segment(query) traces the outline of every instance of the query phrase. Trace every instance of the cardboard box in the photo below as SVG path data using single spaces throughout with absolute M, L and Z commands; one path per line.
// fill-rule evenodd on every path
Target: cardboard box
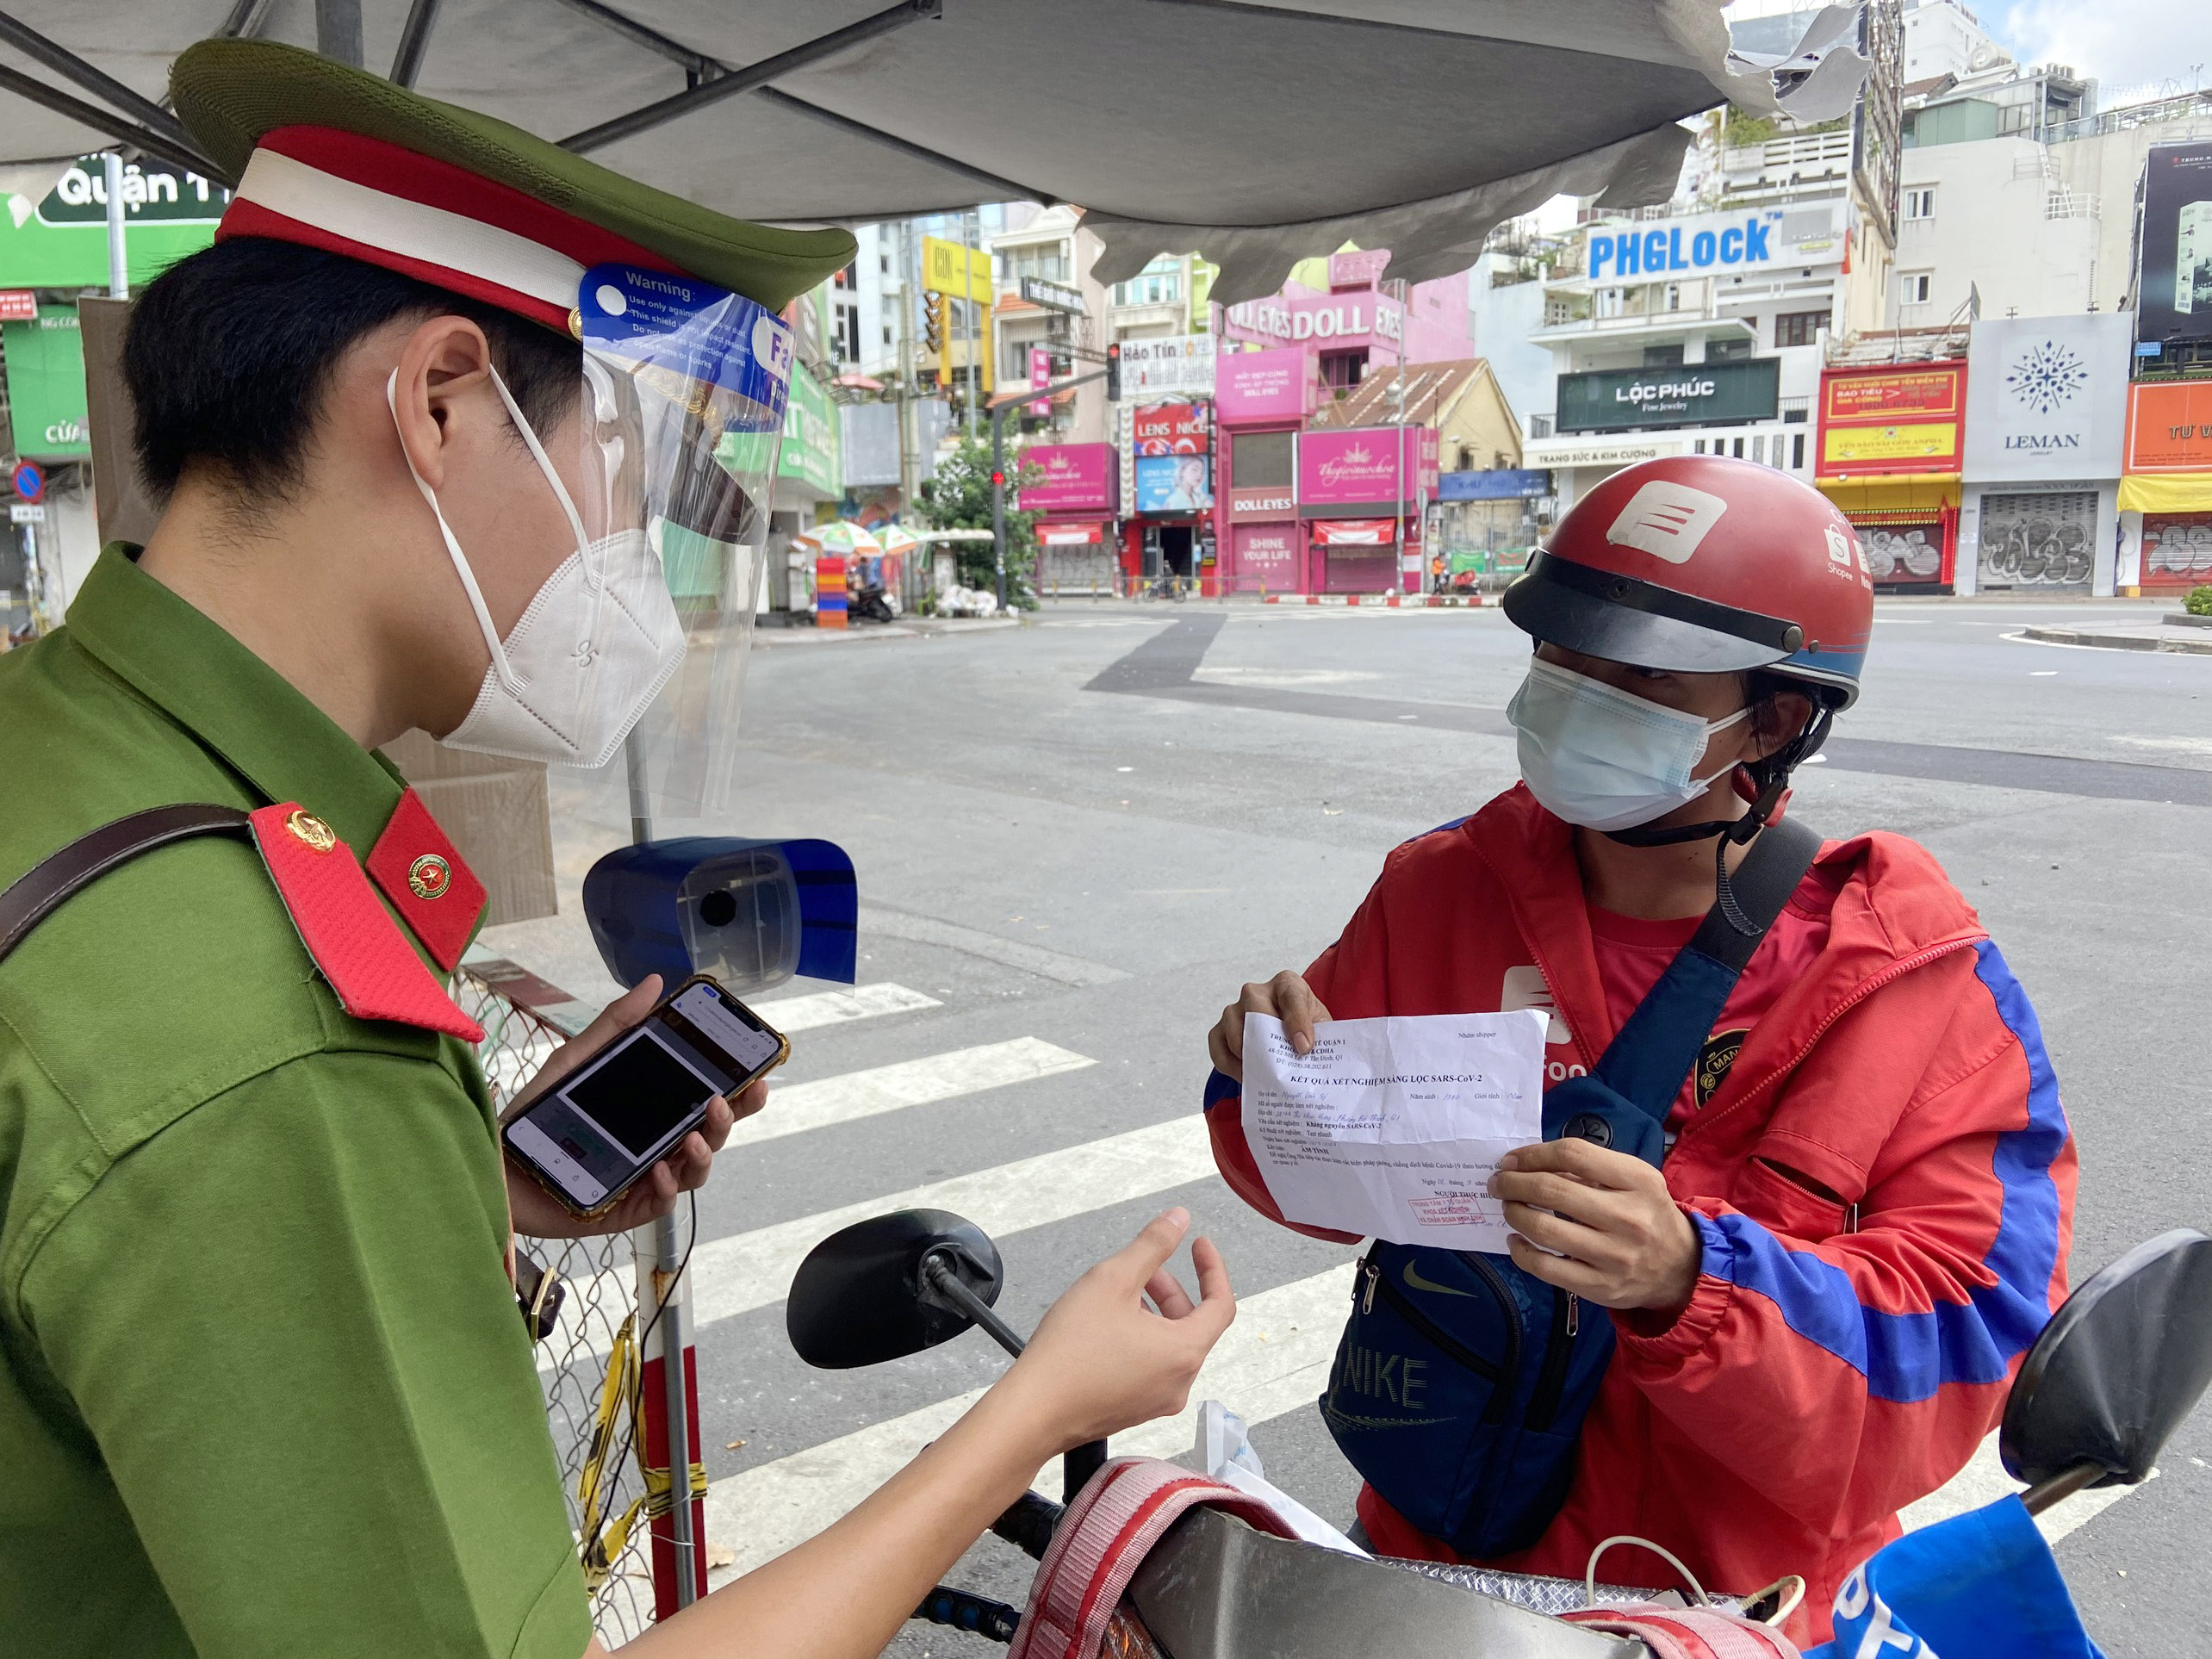
M 487 927 L 552 916 L 557 909 L 545 769 L 542 765 L 447 749 L 419 730 L 387 745 L 382 753 L 397 766 L 488 890 Z

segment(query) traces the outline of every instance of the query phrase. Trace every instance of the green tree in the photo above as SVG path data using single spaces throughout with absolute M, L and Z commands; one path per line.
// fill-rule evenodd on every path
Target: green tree
M 992 526 L 991 452 L 987 440 L 963 436 L 954 450 L 939 457 L 933 477 L 921 487 L 922 500 L 933 527 L 991 530 Z M 1016 456 L 1010 456 L 1008 468 L 1006 526 L 1007 594 L 1010 605 L 1032 610 L 1037 603 L 1031 580 L 1036 556 L 1035 513 L 1014 512 L 1011 502 L 1022 482 L 1033 482 L 1042 475 L 1035 465 L 1023 466 Z M 996 591 L 996 554 L 991 544 L 985 542 L 955 543 L 958 579 L 964 586 Z

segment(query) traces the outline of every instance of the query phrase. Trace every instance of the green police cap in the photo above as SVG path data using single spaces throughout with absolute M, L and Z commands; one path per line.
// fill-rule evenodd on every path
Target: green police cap
M 777 310 L 852 261 L 856 241 L 844 230 L 790 230 L 736 220 L 627 178 L 506 122 L 424 96 L 372 74 L 282 43 L 215 38 L 194 44 L 174 60 L 171 86 L 177 114 L 212 160 L 239 180 L 217 235 L 273 237 L 344 253 L 567 329 L 582 271 L 597 264 L 623 263 L 701 278 Z

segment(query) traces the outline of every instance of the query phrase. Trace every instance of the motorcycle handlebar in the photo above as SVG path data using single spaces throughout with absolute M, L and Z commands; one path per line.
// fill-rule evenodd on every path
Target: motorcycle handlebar
M 1042 1559 L 1065 1511 L 1062 1507 L 1032 1491 L 1027 1492 L 991 1524 L 990 1531 L 1036 1560 Z

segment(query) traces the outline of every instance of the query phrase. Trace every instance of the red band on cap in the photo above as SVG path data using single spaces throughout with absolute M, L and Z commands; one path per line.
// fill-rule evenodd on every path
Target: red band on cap
M 353 132 L 295 125 L 263 134 L 216 236 L 259 235 L 339 252 L 500 307 L 555 328 L 564 328 L 581 271 L 593 264 L 618 262 L 680 276 L 672 262 L 621 235 L 463 167 Z

